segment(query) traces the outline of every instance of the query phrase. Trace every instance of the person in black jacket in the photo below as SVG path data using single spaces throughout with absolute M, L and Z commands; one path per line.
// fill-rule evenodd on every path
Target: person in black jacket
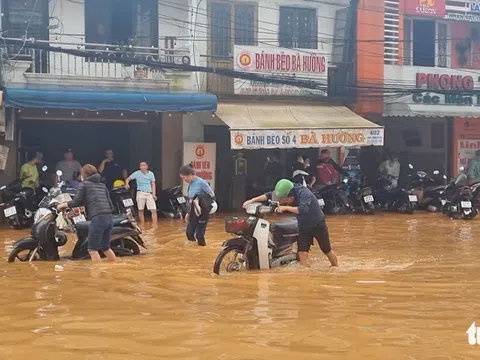
M 101 260 L 99 251 L 103 252 L 109 261 L 116 261 L 115 253 L 110 249 L 110 238 L 113 225 L 112 211 L 113 207 L 107 188 L 101 181 L 101 176 L 98 172 L 95 166 L 88 164 L 81 168 L 81 177 L 83 182 L 78 187 L 74 199 L 66 203 L 58 205 L 57 210 L 59 211 L 84 205 L 86 209 L 87 216 L 91 223 L 89 227 L 88 240 L 88 251 L 92 261 L 96 262 Z

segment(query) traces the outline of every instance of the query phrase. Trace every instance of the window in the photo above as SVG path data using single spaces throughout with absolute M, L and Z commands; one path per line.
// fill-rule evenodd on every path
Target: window
M 85 0 L 85 37 L 87 43 L 100 44 L 126 45 L 129 44 L 139 47 L 158 47 L 158 0 L 133 0 L 129 1 L 119 0 Z
M 431 125 L 431 148 L 434 149 L 443 149 L 445 146 L 445 126 L 444 122 L 436 122 L 432 124 Z
M 449 28 L 447 23 L 437 22 L 430 20 L 420 20 L 404 19 L 404 64 L 409 65 L 431 67 L 446 67 L 450 66 L 450 58 L 448 55 L 450 51 L 449 46 Z
M 256 9 L 255 5 L 238 3 L 238 4 L 215 2 L 211 4 L 211 54 L 216 57 L 228 58 L 232 57 L 232 38 L 235 45 L 256 45 L 256 34 L 257 30 L 255 16 Z
M 254 45 L 255 41 L 254 11 L 254 7 L 250 5 L 236 5 L 235 8 L 235 45 Z
M 318 37 L 316 9 L 284 7 L 280 7 L 279 36 L 279 43 L 280 47 L 295 48 L 318 49 Z
M 402 136 L 405 146 L 410 147 L 422 147 L 422 141 L 420 132 L 416 129 L 408 129 L 402 131 Z
M 48 0 L 4 0 L 2 6 L 2 28 L 3 36 L 10 38 L 33 38 L 37 40 L 48 40 L 49 36 L 48 27 L 49 22 L 48 17 Z M 30 49 L 25 49 L 19 46 L 9 46 L 9 54 L 17 57 L 29 53 Z

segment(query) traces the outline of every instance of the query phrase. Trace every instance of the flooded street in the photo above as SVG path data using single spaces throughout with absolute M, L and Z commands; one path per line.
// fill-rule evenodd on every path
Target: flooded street
M 185 241 L 182 222 L 163 219 L 156 233 L 146 228 L 144 238 L 149 250 L 137 258 L 120 259 L 119 263 L 94 265 L 87 261 L 40 262 L 7 264 L 7 254 L 13 241 L 25 235 L 26 231 L 3 231 L 4 247 L 0 264 L 2 291 L 0 295 L 1 342 L 0 359 L 86 359 L 90 360 L 131 359 L 220 359 L 224 360 L 283 359 L 309 360 L 314 359 L 472 359 L 480 357 L 480 345 L 470 346 L 465 332 L 475 320 L 480 325 L 479 296 L 480 221 L 453 221 L 437 214 L 420 213 L 413 215 L 393 215 L 328 217 L 333 248 L 339 257 L 340 268 L 333 270 L 317 246 L 313 249 L 312 269 L 302 269 L 292 266 L 267 272 L 246 272 L 219 277 L 212 274 L 212 266 L 221 244 L 225 238 L 223 217 L 217 216 L 209 226 L 206 249 Z M 64 272 L 54 272 L 55 263 L 64 265 Z M 63 254 L 73 247 L 73 234 Z

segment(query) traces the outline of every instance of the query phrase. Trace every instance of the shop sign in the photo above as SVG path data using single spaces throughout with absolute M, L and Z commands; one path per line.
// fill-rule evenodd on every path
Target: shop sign
M 480 13 L 480 2 L 476 2 L 472 3 L 467 3 L 468 7 L 471 12 Z
M 446 14 L 445 19 L 452 20 L 468 22 L 480 22 L 480 14 L 460 13 L 450 13 L 450 12 Z
M 431 17 L 444 17 L 446 13 L 446 0 L 406 0 L 405 5 L 405 14 L 410 15 L 422 16 Z
M 307 80 L 318 81 L 326 87 L 328 75 L 328 60 L 326 56 L 318 51 L 289 49 L 285 48 L 264 46 L 242 46 L 234 45 L 234 71 L 253 73 L 259 75 L 274 76 L 283 77 L 287 79 Z M 261 95 L 284 96 L 299 96 L 304 95 L 327 96 L 326 91 L 322 90 L 300 88 L 295 86 L 279 84 L 267 83 L 263 81 L 259 81 L 240 79 L 236 78 L 234 81 L 234 93 L 241 95 Z
M 464 76 L 462 75 L 435 74 L 425 73 L 416 73 L 416 88 L 421 89 L 447 91 L 458 91 L 462 93 L 441 94 L 426 92 L 417 92 L 412 95 L 413 102 L 417 104 L 434 105 L 456 105 L 460 106 L 464 105 L 469 106 L 480 105 L 480 94 L 469 94 L 463 92 L 473 91 L 475 87 L 475 83 L 473 77 L 469 75 Z
M 196 175 L 207 181 L 212 189 L 215 190 L 216 155 L 216 143 L 197 143 L 185 142 L 184 145 L 183 160 L 183 164 L 191 164 L 195 170 Z M 188 184 L 183 183 L 183 189 L 185 195 L 188 191 Z
M 418 104 L 433 105 L 438 105 L 442 104 L 447 105 L 456 105 L 460 106 L 464 105 L 471 106 L 476 106 L 480 105 L 480 94 L 465 95 L 453 94 L 434 94 L 427 92 L 423 92 L 421 93 L 416 93 L 412 95 L 412 99 L 414 103 Z
M 438 74 L 424 73 L 416 73 L 416 89 L 425 88 L 429 90 L 453 90 L 472 91 L 474 88 L 474 82 L 473 77 L 469 75 L 466 76 L 458 75 Z
M 475 152 L 480 149 L 480 118 L 455 118 L 453 124 L 453 153 L 454 157 L 453 162 L 454 167 L 452 176 L 455 176 L 458 172 L 460 167 L 468 168 L 471 160 L 475 156 Z
M 231 149 L 270 149 L 279 148 L 283 149 L 292 148 L 311 148 L 334 147 L 350 147 L 367 146 L 371 145 L 376 146 L 383 146 L 384 140 L 384 128 L 367 128 L 363 129 L 287 129 L 265 130 L 231 130 Z

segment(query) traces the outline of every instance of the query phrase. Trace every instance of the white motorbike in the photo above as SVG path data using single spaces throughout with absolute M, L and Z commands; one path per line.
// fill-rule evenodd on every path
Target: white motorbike
M 278 206 L 277 202 L 270 202 L 268 206 L 258 203 L 249 204 L 246 209 L 246 213 L 251 216 L 245 217 L 229 217 L 225 218 L 225 229 L 227 233 L 237 235 L 237 237 L 225 241 L 222 245 L 222 249 L 215 260 L 213 272 L 218 275 L 225 272 L 232 272 L 257 269 L 268 269 L 288 264 L 297 260 L 297 253 L 293 251 L 293 244 L 297 242 L 298 236 L 298 224 L 296 218 L 289 218 L 271 223 L 264 219 L 264 215 L 275 211 Z

